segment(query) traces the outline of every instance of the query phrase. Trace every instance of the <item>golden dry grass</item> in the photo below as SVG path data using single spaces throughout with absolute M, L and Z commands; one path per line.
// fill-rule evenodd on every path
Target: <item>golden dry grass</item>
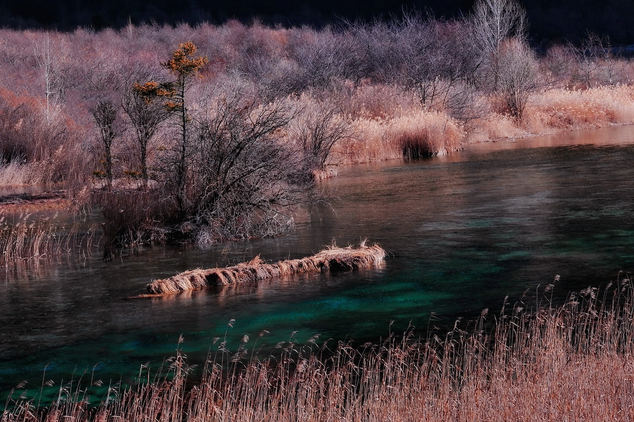
M 601 127 L 620 124 L 634 124 L 634 86 L 626 85 L 604 86 L 582 90 L 573 90 L 561 88 L 549 89 L 532 95 L 523 116 L 522 121 L 517 121 L 509 116 L 495 113 L 490 113 L 470 123 L 469 132 L 465 141 L 470 143 L 483 142 L 504 138 L 518 138 L 533 135 L 541 135 L 566 130 Z M 495 103 L 494 98 L 488 100 Z
M 349 247 L 345 248 L 329 247 L 312 256 L 298 259 L 285 260 L 270 264 L 265 263 L 258 255 L 253 260 L 225 268 L 197 269 L 186 271 L 166 279 L 153 280 L 147 287 L 148 295 L 140 295 L 143 297 L 148 296 L 169 295 L 202 289 L 212 286 L 223 286 L 254 282 L 279 277 L 284 277 L 296 274 L 351 271 L 379 266 L 383 262 L 386 253 L 379 245 L 368 246 L 363 243 L 357 248 Z
M 318 345 L 318 335 L 311 338 L 306 347 L 283 341 L 276 357 L 259 360 L 249 352 L 258 345 L 246 335 L 236 350 L 228 352 L 225 341 L 217 342 L 204 365 L 202 379 L 187 385 L 189 368 L 182 353 L 169 360 L 170 375 L 132 388 L 114 389 L 108 400 L 95 407 L 89 407 L 81 388 L 75 393 L 60 390 L 60 398 L 48 407 L 34 408 L 33 403 L 15 402 L 0 418 L 1 422 L 81 420 L 108 421 L 403 421 L 625 421 L 634 419 L 634 299 L 630 278 L 622 278 L 607 289 L 602 301 L 597 300 L 597 290 L 588 288 L 557 307 L 545 306 L 528 313 L 522 308 L 536 298 L 522 299 L 497 315 L 487 315 L 487 311 L 467 329 L 459 324 L 444 334 L 432 331 L 425 339 L 415 340 L 410 334 L 398 339 L 392 336 L 380 344 L 366 344 L 356 347 L 341 342 L 329 349 L 328 344 Z
M 74 205 L 68 198 L 52 198 L 50 199 L 43 199 L 23 201 L 12 203 L 0 203 L 0 214 L 21 214 L 47 211 L 66 210 L 73 209 Z
M 421 158 L 448 154 L 461 148 L 464 137 L 462 125 L 445 113 L 415 109 L 400 110 L 397 115 L 387 118 L 376 118 L 360 117 L 350 122 L 356 136 L 344 140 L 335 146 L 333 156 L 336 164 L 357 164 L 404 158 Z
M 537 94 L 532 97 L 527 110 L 526 123 L 528 129 L 534 131 L 547 130 L 551 128 L 558 129 L 563 129 L 604 126 L 610 124 L 625 124 L 634 123 L 634 87 L 625 85 L 618 86 L 606 86 L 582 90 L 553 89 Z
M 482 98 L 480 102 L 489 104 L 487 113 L 464 124 L 441 111 L 423 110 L 412 105 L 406 93 L 392 90 L 391 96 L 384 100 L 386 104 L 397 104 L 392 108 L 379 106 L 381 98 L 371 102 L 368 97 L 372 94 L 384 93 L 387 88 L 373 90 L 366 87 L 359 88 L 360 94 L 353 93 L 352 98 L 360 109 L 358 113 L 350 115 L 347 120 L 356 136 L 344 140 L 334 147 L 331 165 L 347 165 L 403 158 L 420 158 L 446 154 L 460 149 L 463 144 L 492 141 L 507 138 L 519 138 L 534 135 L 548 134 L 564 130 L 599 127 L 618 124 L 634 124 L 634 85 L 615 85 L 579 90 L 559 88 L 548 89 L 532 95 L 521 122 L 506 114 L 496 113 L 496 97 Z M 400 102 L 392 96 L 403 96 Z
M 8 163 L 0 163 L 0 186 L 21 186 L 30 184 L 32 180 L 31 174 L 33 170 L 32 165 L 22 164 L 15 162 L 10 162 Z
M 387 136 L 406 158 L 420 158 L 444 155 L 460 149 L 464 134 L 458 123 L 445 113 L 425 111 L 420 111 L 393 119 L 387 132 Z

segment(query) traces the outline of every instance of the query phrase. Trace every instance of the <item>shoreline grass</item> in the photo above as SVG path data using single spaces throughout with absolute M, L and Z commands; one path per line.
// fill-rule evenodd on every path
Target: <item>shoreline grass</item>
M 68 255 L 77 256 L 87 256 L 92 254 L 96 246 L 100 244 L 101 230 L 93 225 L 88 225 L 80 221 L 74 221 L 66 223 L 56 221 L 57 213 L 41 218 L 28 213 L 23 213 L 16 215 L 0 213 L 0 264 L 8 269 L 26 261 L 46 260 Z
M 180 350 L 167 363 L 167 373 L 133 387 L 109 390 L 107 400 L 99 404 L 89 402 L 84 389 L 77 387 L 76 391 L 60 391 L 58 399 L 51 404 L 37 406 L 34 402 L 11 401 L 0 418 L 1 422 L 71 420 L 112 421 L 122 420 L 185 421 L 418 421 L 629 420 L 634 416 L 634 382 L 631 375 L 634 370 L 634 295 L 631 278 L 622 276 L 601 293 L 592 287 L 572 295 L 562 305 L 552 306 L 548 302 L 528 312 L 529 299 L 507 304 L 497 316 L 484 310 L 479 318 L 468 326 L 458 322 L 447 333 L 429 332 L 426 338 L 415 338 L 410 332 L 401 337 L 390 335 L 384 342 L 353 347 L 345 342 L 318 345 L 316 335 L 304 346 L 289 341 L 281 343 L 279 357 L 261 360 L 253 355 L 258 339 L 243 338 L 237 351 L 227 351 L 225 342 L 216 343 L 203 366 L 201 379 L 192 383 L 189 377 L 191 368 Z M 547 285 L 541 297 L 547 299 L 555 285 Z

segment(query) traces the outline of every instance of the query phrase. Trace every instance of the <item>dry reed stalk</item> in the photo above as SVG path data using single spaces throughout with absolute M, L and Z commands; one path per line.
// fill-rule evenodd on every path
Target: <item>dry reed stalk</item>
M 375 267 L 379 266 L 383 261 L 386 254 L 385 250 L 378 245 L 367 246 L 364 242 L 358 248 L 348 247 L 344 248 L 330 247 L 321 251 L 315 255 L 299 259 L 285 260 L 270 264 L 264 263 L 258 255 L 253 260 L 225 268 L 197 269 L 186 271 L 166 279 L 155 280 L 147 285 L 148 294 L 140 297 L 167 295 L 202 289 L 211 286 L 222 286 L 259 281 L 274 278 L 306 273 L 343 272 Z
M 92 226 L 87 228 L 82 226 L 78 221 L 68 225 L 60 225 L 52 222 L 55 218 L 48 217 L 41 219 L 31 218 L 31 214 L 26 213 L 16 217 L 8 216 L 0 213 L 0 264 L 7 266 L 12 266 L 20 261 L 29 260 L 45 259 L 73 254 L 90 255 L 95 246 L 99 243 L 99 229 Z
M 278 421 L 466 421 L 619 421 L 634 420 L 634 382 L 634 291 L 629 277 L 622 277 L 606 289 L 601 300 L 596 289 L 586 289 L 559 306 L 538 307 L 531 312 L 523 311 L 536 298 L 523 298 L 493 318 L 483 311 L 481 317 L 468 326 L 458 322 L 449 332 L 431 331 L 426 339 L 416 339 L 408 335 L 398 339 L 392 335 L 382 344 L 366 344 L 356 348 L 343 342 L 332 348 L 317 345 L 318 335 L 313 336 L 306 345 L 297 345 L 293 339 L 280 343 L 279 355 L 261 360 L 251 353 L 257 346 L 244 336 L 237 350 L 229 351 L 224 340 L 207 357 L 200 380 L 187 387 L 189 369 L 180 350 L 168 361 L 170 374 L 140 377 L 138 386 L 115 385 L 104 402 L 93 407 L 87 405 L 86 389 L 75 384 L 73 389 L 60 384 L 58 398 L 46 407 L 35 406 L 36 401 L 8 400 L 9 406 L 0 416 L 0 422 L 71 420 L 78 421 Z M 547 285 L 543 293 L 547 298 L 554 285 Z M 493 324 L 483 324 L 486 318 Z

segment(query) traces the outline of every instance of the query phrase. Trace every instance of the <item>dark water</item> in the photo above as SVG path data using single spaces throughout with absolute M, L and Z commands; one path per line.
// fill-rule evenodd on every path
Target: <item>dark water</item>
M 634 270 L 634 144 L 634 127 L 624 127 L 538 138 L 521 142 L 479 145 L 452 156 L 411 164 L 394 163 L 386 165 L 354 168 L 322 186 L 331 204 L 314 210 L 299 222 L 294 232 L 281 238 L 219 246 L 211 251 L 153 250 L 118 262 L 103 263 L 99 259 L 31 268 L 20 275 L 3 281 L 0 296 L 0 391 L 4 395 L 22 380 L 30 381 L 21 392 L 30 397 L 39 391 L 45 365 L 47 380 L 67 381 L 89 371 L 105 382 L 133 377 L 144 362 L 155 368 L 174 351 L 180 333 L 185 337 L 184 348 L 193 363 L 202 360 L 214 338 L 227 334 L 233 345 L 246 333 L 251 337 L 251 346 L 262 330 L 270 331 L 257 344 L 265 350 L 293 335 L 300 342 L 319 332 L 322 339 L 376 340 L 388 334 L 390 321 L 395 321 L 392 330 L 404 329 L 410 321 L 417 327 L 426 328 L 432 311 L 448 324 L 458 316 L 475 316 L 484 308 L 499 309 L 505 296 L 517 297 L 526 290 L 551 282 L 556 274 L 562 275 L 555 295 L 565 295 L 569 290 L 606 283 L 621 270 Z M 359 273 L 315 277 L 207 292 L 164 300 L 129 301 L 123 298 L 142 292 L 147 281 L 186 269 L 235 263 L 260 254 L 268 260 L 309 255 L 335 240 L 340 246 L 367 238 L 384 246 L 390 253 L 385 268 Z M 226 326 L 234 318 L 233 329 Z

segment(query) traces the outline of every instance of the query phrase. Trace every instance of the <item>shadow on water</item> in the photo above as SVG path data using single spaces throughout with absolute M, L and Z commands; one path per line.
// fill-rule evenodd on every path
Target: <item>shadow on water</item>
M 438 325 L 451 324 L 456 317 L 475 317 L 484 308 L 499 309 L 505 296 L 518 297 L 523 292 L 551 282 L 556 274 L 562 275 L 555 292 L 562 297 L 566 292 L 608 282 L 621 270 L 634 269 L 634 181 L 631 164 L 634 159 L 634 127 L 619 127 L 502 143 L 475 145 L 451 156 L 414 163 L 389 163 L 351 168 L 322 186 L 331 205 L 314 209 L 298 220 L 296 230 L 284 237 L 217 246 L 207 251 L 157 248 L 123 260 L 106 263 L 91 257 L 79 263 L 61 263 L 4 283 L 0 299 L 0 324 L 3 338 L 0 344 L 0 391 L 6 392 L 23 380 L 28 380 L 27 389 L 39 390 L 43 368 L 48 364 L 46 378 L 67 380 L 87 370 L 104 380 L 133 376 L 145 361 L 155 368 L 174 351 L 180 333 L 185 337 L 184 349 L 193 363 L 203 359 L 215 337 L 224 336 L 229 320 L 236 319 L 228 333 L 229 344 L 236 345 L 245 333 L 253 338 L 267 330 L 258 347 L 265 351 L 294 333 L 300 343 L 318 332 L 324 338 L 376 341 L 387 334 L 392 320 L 397 333 L 410 323 L 425 329 L 433 311 Z M 386 267 L 380 270 L 269 282 L 254 286 L 208 291 L 166 300 L 129 301 L 123 298 L 142 292 L 146 283 L 191 268 L 233 264 L 261 254 L 264 259 L 274 260 L 311 255 L 335 239 L 340 246 L 367 238 L 391 252 Z

